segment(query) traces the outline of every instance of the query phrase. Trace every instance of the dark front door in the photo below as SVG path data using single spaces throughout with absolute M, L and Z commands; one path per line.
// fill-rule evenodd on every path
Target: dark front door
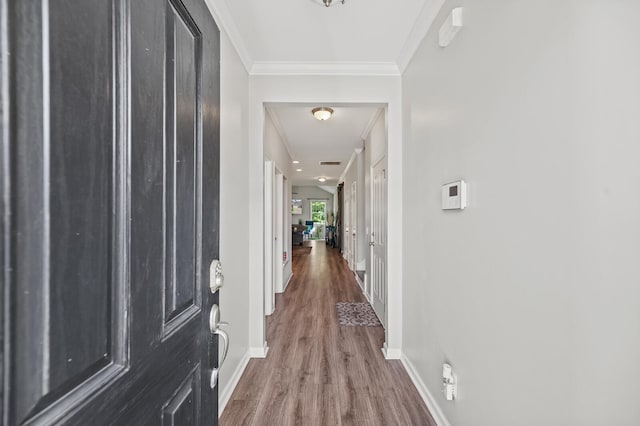
M 2 88 L 0 106 L 2 226 L 1 230 L 2 304 L 2 424 L 147 425 L 217 425 L 217 390 L 209 387 L 209 377 L 217 358 L 217 339 L 208 334 L 208 311 L 218 298 L 209 291 L 209 265 L 218 255 L 219 131 L 219 33 L 203 0 L 0 0 L 1 62 Z

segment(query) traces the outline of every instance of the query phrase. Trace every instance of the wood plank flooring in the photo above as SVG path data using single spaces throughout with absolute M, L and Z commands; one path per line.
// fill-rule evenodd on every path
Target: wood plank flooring
M 310 254 L 293 257 L 293 278 L 284 294 L 277 296 L 275 313 L 267 318 L 267 338 L 269 349 L 267 359 L 251 359 L 220 420 L 220 426 L 255 425 L 381 425 L 436 425 L 400 361 L 385 361 L 380 349 L 384 341 L 383 327 L 338 326 L 335 302 L 361 302 L 365 299 L 351 272 L 337 249 L 328 248 L 323 241 L 315 241 Z

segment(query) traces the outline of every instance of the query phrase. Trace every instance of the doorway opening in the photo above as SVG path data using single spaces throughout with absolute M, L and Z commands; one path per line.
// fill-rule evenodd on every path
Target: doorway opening
M 389 332 L 389 312 L 399 312 L 393 308 L 388 309 L 387 302 L 396 300 L 388 296 L 386 242 L 376 241 L 376 236 L 384 237 L 380 225 L 386 227 L 387 216 L 373 211 L 373 168 L 387 153 L 389 147 L 388 106 L 383 104 L 331 104 L 336 112 L 328 124 L 315 120 L 309 113 L 310 103 L 264 103 L 262 159 L 274 161 L 273 167 L 291 178 L 282 181 L 284 199 L 273 199 L 270 193 L 274 181 L 263 175 L 265 219 L 263 233 L 266 251 L 271 251 L 271 257 L 265 254 L 263 268 L 264 300 L 271 306 L 265 306 L 260 323 L 255 324 L 256 342 L 264 342 L 264 349 L 256 347 L 255 353 L 267 354 L 266 317 L 274 313 L 280 296 L 271 298 L 281 291 L 275 290 L 280 281 L 295 283 L 297 278 L 293 272 L 292 263 L 288 263 L 290 271 L 283 271 L 282 277 L 273 277 L 273 271 L 300 254 L 292 251 L 292 242 L 296 241 L 298 246 L 311 248 L 310 254 L 321 253 L 312 249 L 318 244 L 327 243 L 329 250 L 334 249 L 345 261 L 348 271 L 354 275 L 364 297 L 385 326 L 384 353 L 389 358 L 398 357 L 399 352 L 388 352 Z M 291 234 L 287 238 L 271 228 L 285 210 L 288 217 L 282 221 L 283 232 Z M 376 205 L 385 212 L 389 206 L 388 199 L 377 197 Z M 282 202 L 285 207 L 282 212 L 271 210 Z M 380 250 L 374 257 L 374 244 Z M 281 287 L 282 293 L 287 288 L 286 284 Z M 395 326 L 394 336 L 399 335 Z M 380 226 L 375 228 L 374 219 Z
M 311 240 L 320 240 L 325 238 L 325 225 L 327 217 L 326 211 L 327 209 L 327 202 L 324 200 L 310 200 L 311 221 L 313 222 L 313 228 L 311 232 Z

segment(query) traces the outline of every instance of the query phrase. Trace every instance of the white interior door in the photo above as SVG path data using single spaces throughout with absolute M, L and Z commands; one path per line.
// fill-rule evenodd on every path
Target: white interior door
M 372 191 L 372 228 L 370 244 L 371 248 L 372 264 L 372 294 L 373 308 L 385 326 L 386 324 L 387 276 L 386 262 L 387 244 L 387 218 L 386 213 L 387 195 L 386 172 L 386 158 L 382 158 L 373 168 L 372 173 L 373 178 Z
M 344 192 L 344 201 L 343 199 L 344 207 L 344 218 L 343 247 L 343 257 L 349 262 L 351 250 L 351 246 L 350 229 L 351 229 L 350 222 L 351 218 L 350 213 L 350 193 L 349 189 L 345 187 Z
M 350 212 L 351 216 L 350 225 L 350 242 L 351 247 L 349 263 L 352 270 L 356 271 L 357 261 L 357 182 L 354 181 L 352 184 L 351 193 L 351 208 Z

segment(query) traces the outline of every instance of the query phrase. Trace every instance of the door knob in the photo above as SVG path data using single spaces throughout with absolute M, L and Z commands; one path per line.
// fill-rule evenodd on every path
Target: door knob
M 220 289 L 224 284 L 224 277 L 222 273 L 222 266 L 220 260 L 214 259 L 211 263 L 209 272 L 210 274 L 210 281 L 209 279 L 210 289 L 213 294 Z
M 224 343 L 222 353 L 222 357 L 217 368 L 213 368 L 210 380 L 210 386 L 213 390 L 217 384 L 220 370 L 227 357 L 229 342 L 229 338 L 226 332 L 220 329 L 221 326 L 229 325 L 228 323 L 220 320 L 220 312 L 218 304 L 214 304 L 211 309 L 209 319 L 209 327 L 212 335 L 218 335 Z

